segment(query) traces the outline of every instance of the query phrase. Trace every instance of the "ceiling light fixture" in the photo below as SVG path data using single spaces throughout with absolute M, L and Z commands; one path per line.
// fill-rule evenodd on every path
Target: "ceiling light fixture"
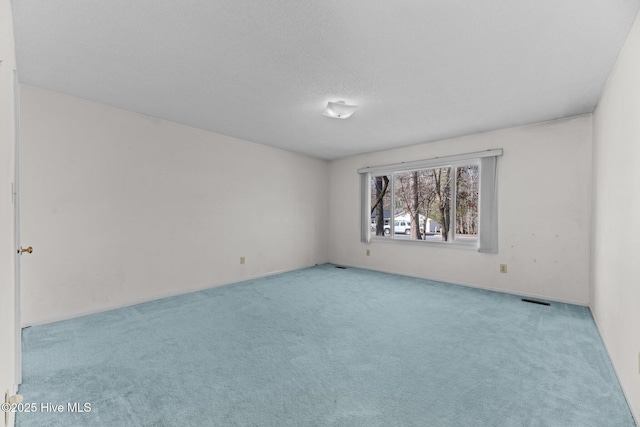
M 336 102 L 328 102 L 327 106 L 324 110 L 322 114 L 325 116 L 333 118 L 344 119 L 349 118 L 355 111 L 359 107 L 356 105 L 348 105 L 343 101 Z

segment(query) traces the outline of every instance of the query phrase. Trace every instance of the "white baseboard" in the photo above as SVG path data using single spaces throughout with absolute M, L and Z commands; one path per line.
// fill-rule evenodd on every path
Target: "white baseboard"
M 52 323 L 117 309 L 162 299 L 196 292 L 204 290 L 246 281 L 275 275 L 308 268 L 319 264 L 316 264 L 290 269 L 279 270 L 257 275 L 247 277 L 240 279 L 213 285 L 209 284 L 196 286 L 169 292 L 159 293 L 114 304 L 106 304 L 89 310 L 79 311 L 32 322 L 22 322 L 21 327 L 24 328 Z
M 525 297 L 540 299 L 547 301 L 556 302 L 589 307 L 589 301 L 574 300 L 558 298 L 551 298 L 547 296 L 533 293 L 518 292 L 470 283 L 454 281 L 444 278 L 425 276 L 412 275 L 397 271 L 381 269 L 376 269 L 368 267 L 353 265 L 339 263 L 329 262 L 332 264 L 341 265 L 349 267 L 372 271 L 399 275 L 414 278 L 435 281 L 450 284 L 485 290 Z

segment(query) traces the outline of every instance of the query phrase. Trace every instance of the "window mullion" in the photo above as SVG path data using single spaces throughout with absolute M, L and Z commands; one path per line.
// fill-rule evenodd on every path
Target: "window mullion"
M 396 202 L 395 197 L 395 190 L 396 174 L 395 172 L 391 174 L 391 197 L 390 216 L 389 220 L 390 236 L 391 239 L 395 239 L 395 206 Z
M 456 177 L 457 167 L 453 165 L 451 167 L 451 179 L 452 181 L 450 187 L 450 207 L 450 234 L 451 242 L 454 242 L 456 238 L 455 232 L 456 220 L 456 207 L 457 181 Z

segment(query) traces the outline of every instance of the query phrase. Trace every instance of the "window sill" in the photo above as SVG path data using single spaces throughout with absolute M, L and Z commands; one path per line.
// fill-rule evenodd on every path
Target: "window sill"
M 393 239 L 389 237 L 383 237 L 371 236 L 371 243 L 387 243 L 405 245 L 420 245 L 433 248 L 444 248 L 465 250 L 474 251 L 478 251 L 479 247 L 477 242 L 438 242 L 418 240 L 402 239 Z

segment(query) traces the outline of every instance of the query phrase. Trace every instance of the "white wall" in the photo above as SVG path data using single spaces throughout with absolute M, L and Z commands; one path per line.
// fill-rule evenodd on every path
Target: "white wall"
M 640 425 L 640 193 L 638 187 L 640 183 L 640 18 L 637 18 L 603 93 L 601 100 L 594 114 L 594 132 L 593 219 L 591 308 L 637 423 Z
M 480 134 L 449 140 L 341 159 L 330 163 L 330 262 L 415 276 L 586 305 L 589 301 L 589 279 L 591 139 L 592 116 L 586 115 L 562 120 Z M 505 152 L 498 162 L 500 252 L 496 254 L 483 254 L 467 250 L 390 242 L 374 242 L 368 245 L 359 242 L 359 180 L 356 170 L 361 167 L 381 165 L 477 151 L 502 147 Z M 508 274 L 499 274 L 500 263 L 508 264 Z M 365 256 L 366 249 L 371 249 L 371 256 Z
M 22 241 L 34 247 L 33 254 L 22 265 L 23 325 L 35 324 L 254 277 L 327 262 L 327 178 L 328 164 L 324 161 L 192 128 L 25 85 L 21 89 Z M 246 256 L 246 265 L 240 265 L 240 256 Z
M 14 208 L 12 203 L 11 184 L 14 178 L 14 80 L 15 58 L 11 4 L 9 0 L 0 0 L 0 62 L 0 120 L 0 326 L 0 384 L 0 402 L 4 402 L 4 398 L 6 390 L 15 391 L 15 333 L 14 242 Z M 0 411 L 0 425 L 4 425 L 4 412 Z M 13 425 L 13 416 L 9 422 Z

